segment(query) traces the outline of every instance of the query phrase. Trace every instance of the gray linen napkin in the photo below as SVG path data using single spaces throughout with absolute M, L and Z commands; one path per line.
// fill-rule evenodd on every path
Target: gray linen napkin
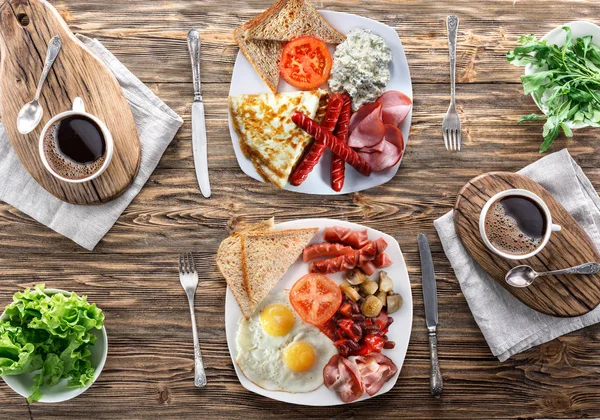
M 477 322 L 492 352 L 502 362 L 516 354 L 532 347 L 552 340 L 557 337 L 599 322 L 600 318 L 600 307 L 583 316 L 574 318 L 558 318 L 542 314 L 529 308 L 514 297 L 487 274 L 467 253 L 456 233 L 452 211 L 434 222 L 446 254 L 454 270 L 462 291 Z M 519 172 L 537 182 L 552 194 L 581 225 L 591 238 L 596 247 L 600 247 L 600 199 L 591 183 L 566 149 L 547 156 L 528 166 Z
M 87 249 L 91 251 L 111 228 L 126 208 L 140 191 L 154 170 L 165 150 L 184 121 L 156 96 L 103 46 L 98 41 L 79 35 L 79 39 L 105 63 L 113 72 L 122 88 L 131 107 L 140 138 L 142 150 L 140 170 L 133 183 L 125 193 L 111 202 L 97 206 L 85 206 L 69 204 L 57 199 L 41 187 L 24 168 L 13 149 L 4 129 L 0 123 L 0 199 Z

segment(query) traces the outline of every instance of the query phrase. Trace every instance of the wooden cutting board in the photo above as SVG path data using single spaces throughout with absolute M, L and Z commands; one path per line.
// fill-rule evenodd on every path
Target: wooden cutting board
M 139 170 L 141 150 L 138 134 L 130 107 L 113 73 L 75 37 L 54 7 L 42 0 L 10 0 L 0 4 L 0 117 L 13 147 L 24 166 L 38 183 L 53 195 L 66 202 L 78 204 L 99 204 L 112 200 L 124 192 L 131 183 Z M 80 184 L 67 183 L 54 178 L 44 167 L 38 153 L 39 137 L 44 126 L 53 116 L 72 108 L 73 99 L 78 96 L 82 98 L 87 111 L 104 121 L 111 132 L 115 146 L 113 158 L 107 170 L 95 180 Z M 62 48 L 41 92 L 40 103 L 44 109 L 44 116 L 40 124 L 32 133 L 25 135 L 19 133 L 16 126 L 17 115 L 22 106 L 33 99 L 43 66 L 48 43 L 55 34 L 61 36 Z
M 526 288 L 515 288 L 505 282 L 504 277 L 511 268 L 523 264 L 528 264 L 538 272 L 555 270 L 578 265 L 587 262 L 600 262 L 600 255 L 588 235 L 576 221 L 552 195 L 537 183 L 524 176 L 512 173 L 495 172 L 482 175 L 469 181 L 459 193 L 454 210 L 454 219 L 457 232 L 469 254 L 494 279 L 523 303 L 540 312 L 559 317 L 572 317 L 582 315 L 590 311 L 600 304 L 600 275 L 583 276 L 567 275 L 538 278 L 532 285 Z M 549 207 L 554 223 L 562 226 L 561 232 L 553 232 L 548 244 L 538 255 L 526 260 L 507 260 L 489 251 L 482 241 L 479 230 L 479 218 L 481 210 L 487 201 L 498 192 L 515 188 L 529 190 L 543 199 Z

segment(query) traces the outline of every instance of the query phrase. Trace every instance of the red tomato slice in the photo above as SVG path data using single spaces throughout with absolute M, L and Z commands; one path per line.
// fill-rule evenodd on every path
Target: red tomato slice
M 332 65 L 332 58 L 326 43 L 319 39 L 311 36 L 303 36 L 289 42 L 284 47 L 279 65 L 280 72 L 284 80 L 294 87 L 303 90 L 309 90 L 317 88 L 327 81 L 329 77 Z
M 333 281 L 321 274 L 307 274 L 295 283 L 290 292 L 290 301 L 293 308 L 304 321 L 313 325 L 321 325 L 328 321 L 336 313 L 342 302 L 342 295 L 340 287 Z

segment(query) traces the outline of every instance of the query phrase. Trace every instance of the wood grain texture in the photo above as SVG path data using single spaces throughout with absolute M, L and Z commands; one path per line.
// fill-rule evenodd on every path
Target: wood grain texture
M 149 181 L 94 252 L 85 251 L 6 204 L 0 204 L 0 306 L 9 302 L 14 291 L 39 282 L 88 295 L 106 311 L 109 346 L 108 364 L 96 384 L 83 395 L 67 403 L 51 405 L 27 404 L 0 380 L 0 419 L 153 419 L 383 419 L 600 418 L 600 326 L 588 327 L 527 351 L 501 364 L 493 357 L 471 313 L 433 227 L 433 221 L 452 209 L 458 192 L 468 180 L 491 170 L 516 171 L 539 158 L 542 122 L 516 125 L 519 116 L 537 111 L 531 98 L 524 96 L 518 79 L 522 69 L 508 65 L 504 56 L 516 43 L 516 35 L 534 32 L 540 35 L 565 22 L 600 17 L 600 4 L 591 0 L 491 0 L 484 2 L 471 0 L 427 1 L 423 0 L 315 1 L 316 7 L 360 14 L 393 26 L 401 37 L 411 69 L 415 100 L 413 124 L 407 150 L 397 177 L 385 185 L 360 193 L 337 197 L 315 197 L 279 191 L 246 177 L 237 165 L 227 127 L 227 97 L 236 49 L 231 33 L 237 25 L 270 6 L 270 0 L 169 0 L 58 0 L 53 2 L 73 31 L 98 39 L 186 121 Z M 324 409 L 293 406 L 269 400 L 245 391 L 237 380 L 226 346 L 224 323 L 225 285 L 214 262 L 215 252 L 232 227 L 274 215 L 279 222 L 308 217 L 332 217 L 359 223 L 390 233 L 400 243 L 410 275 L 415 309 L 410 345 L 397 385 L 386 395 L 358 404 Z M 213 197 L 207 201 L 200 195 L 193 167 L 190 114 L 193 91 L 185 36 L 192 25 L 200 30 L 203 41 L 202 70 Z M 429 396 L 429 352 L 424 315 L 416 235 L 424 231 L 431 243 L 436 271 L 439 303 L 439 353 L 446 386 L 441 400 Z M 206 390 L 196 390 L 193 384 L 193 350 L 186 297 L 178 282 L 176 266 L 178 252 L 195 250 L 202 274 L 202 290 L 196 297 L 198 329 L 209 381 Z M 460 154 L 446 153 L 441 136 L 441 122 L 449 101 L 447 41 L 445 37 L 445 16 L 453 12 L 460 16 L 457 61 L 457 103 L 463 125 L 463 148 Z M 600 189 L 600 131 L 593 129 L 578 130 L 573 139 L 558 138 L 551 151 L 567 148 L 595 186 Z
M 457 233 L 466 249 L 476 262 L 503 287 L 525 304 L 538 311 L 552 316 L 563 317 L 581 316 L 596 308 L 600 302 L 600 275 L 583 276 L 569 275 L 544 277 L 525 288 L 518 288 L 508 285 L 505 280 L 505 275 L 511 268 L 524 264 L 529 265 L 539 272 L 551 271 L 575 266 L 588 262 L 600 261 L 600 255 L 586 232 L 554 197 L 537 183 L 522 175 L 504 172 L 493 172 L 481 175 L 471 180 L 460 190 L 454 209 L 454 221 Z M 493 196 L 503 191 L 513 189 L 522 189 L 530 191 L 539 196 L 549 208 L 553 223 L 560 225 L 562 230 L 552 234 L 546 246 L 536 255 L 528 259 L 516 260 L 509 260 L 499 256 L 489 250 L 482 240 L 479 228 L 482 209 Z
M 44 0 L 12 0 L 0 6 L 0 45 L 2 57 L 0 71 L 0 106 L 3 122 L 14 149 L 24 165 L 36 181 L 52 194 L 64 201 L 77 204 L 96 204 L 108 202 L 123 193 L 132 182 L 139 169 L 141 154 L 139 138 L 130 107 L 116 79 L 110 70 L 73 35 L 55 9 Z M 111 162 L 105 172 L 92 181 L 77 184 L 65 182 L 54 177 L 44 167 L 39 152 L 39 139 L 46 124 L 53 117 L 72 108 L 72 102 L 77 97 L 81 97 L 87 112 L 94 115 L 104 122 L 110 131 L 114 142 L 114 151 Z M 41 92 L 40 103 L 45 113 L 37 128 L 27 135 L 20 134 L 17 129 L 17 116 L 22 106 L 33 98 L 44 63 L 48 43 L 55 34 L 61 36 L 62 48 Z M 28 17 L 30 23 L 22 27 L 23 15 Z

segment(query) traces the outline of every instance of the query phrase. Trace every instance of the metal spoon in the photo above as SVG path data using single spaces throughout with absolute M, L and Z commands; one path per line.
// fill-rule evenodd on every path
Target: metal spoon
M 547 272 L 537 273 L 532 267 L 525 265 L 515 267 L 508 272 L 505 277 L 506 282 L 512 286 L 522 288 L 527 287 L 532 284 L 537 277 L 547 276 L 551 275 L 572 274 L 588 275 L 595 274 L 600 272 L 600 264 L 592 262 L 565 269 Z
M 43 85 L 52 66 L 61 48 L 62 44 L 59 35 L 53 37 L 48 45 L 47 53 L 42 74 L 40 79 L 38 85 L 34 99 L 30 102 L 24 105 L 19 112 L 17 120 L 17 129 L 22 134 L 27 134 L 34 130 L 37 127 L 41 120 L 43 115 L 43 109 L 39 103 L 39 99 Z

